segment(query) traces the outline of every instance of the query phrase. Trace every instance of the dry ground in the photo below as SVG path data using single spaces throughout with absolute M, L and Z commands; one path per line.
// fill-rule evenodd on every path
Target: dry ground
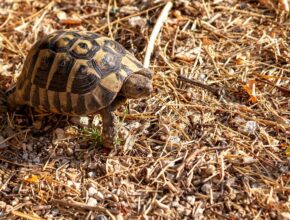
M 1 117 L 0 137 L 0 219 L 100 219 L 123 219 L 290 219 L 290 159 L 286 150 L 290 143 L 289 115 L 290 39 L 289 20 L 277 9 L 270 8 L 255 1 L 201 1 L 177 0 L 174 4 L 169 16 L 156 41 L 150 66 L 154 71 L 154 93 L 149 99 L 130 102 L 116 112 L 118 116 L 119 146 L 111 151 L 103 149 L 99 142 L 100 122 L 98 117 L 86 127 L 76 125 L 67 117 L 49 114 L 39 114 L 28 108 Z M 6 89 L 14 83 L 21 71 L 24 59 L 31 45 L 45 34 L 64 28 L 95 31 L 111 37 L 121 43 L 143 61 L 150 34 L 165 2 L 145 0 L 77 1 L 70 0 L 40 1 L 1 0 L 0 5 L 0 75 L 2 89 Z M 202 85 L 184 82 L 189 79 L 199 81 Z

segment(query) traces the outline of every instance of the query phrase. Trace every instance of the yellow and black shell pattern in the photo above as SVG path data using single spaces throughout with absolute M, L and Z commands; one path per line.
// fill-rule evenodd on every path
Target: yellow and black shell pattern
M 74 114 L 82 115 L 95 113 L 99 110 L 108 106 L 113 102 L 120 90 L 127 76 L 144 68 L 142 64 L 120 44 L 110 39 L 91 32 L 65 31 L 57 31 L 36 42 L 29 52 L 24 64 L 22 72 L 17 80 L 16 91 L 19 100 L 28 105 L 40 110 L 57 113 Z

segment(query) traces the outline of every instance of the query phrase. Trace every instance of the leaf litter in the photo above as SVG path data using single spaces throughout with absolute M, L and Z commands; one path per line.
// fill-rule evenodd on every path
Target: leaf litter
M 289 89 L 290 81 L 289 6 L 287 1 L 198 1 L 176 0 L 154 42 L 154 48 L 149 65 L 154 71 L 154 94 L 146 100 L 132 100 L 117 110 L 118 147 L 110 151 L 102 148 L 100 139 L 101 123 L 98 117 L 90 116 L 80 119 L 50 114 L 38 113 L 28 108 L 12 114 L 0 116 L 0 218 L 47 219 L 240 219 L 290 219 L 290 210 Z M 129 0 L 87 1 L 85 5 L 78 1 L 5 1 L 0 4 L 0 80 L 2 89 L 7 90 L 17 80 L 29 49 L 36 40 L 56 30 L 63 29 L 73 29 L 94 31 L 114 38 L 143 61 L 152 30 L 166 2 L 162 1 L 133 1 Z

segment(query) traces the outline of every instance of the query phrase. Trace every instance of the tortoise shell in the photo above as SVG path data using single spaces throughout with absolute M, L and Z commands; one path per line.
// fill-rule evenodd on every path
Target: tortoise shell
M 63 31 L 58 31 L 49 35 L 35 43 L 29 52 L 24 64 L 23 70 L 18 79 L 16 86 L 17 97 L 22 103 L 44 111 L 69 114 L 88 114 L 95 113 L 101 109 L 110 105 L 114 100 L 120 91 L 124 81 L 127 76 L 144 68 L 140 62 L 120 44 L 110 39 L 91 32 Z

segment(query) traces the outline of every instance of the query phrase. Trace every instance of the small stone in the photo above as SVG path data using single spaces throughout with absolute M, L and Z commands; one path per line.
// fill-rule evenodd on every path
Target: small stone
M 70 118 L 70 121 L 73 123 L 82 127 L 87 127 L 89 124 L 89 117 L 85 116 L 80 116 L 82 117 L 76 116 L 74 116 Z
M 121 13 L 128 14 L 128 15 L 131 14 L 138 12 L 140 10 L 138 8 L 134 6 L 127 5 L 122 7 L 121 6 L 120 11 Z
M 14 206 L 15 206 L 19 203 L 19 199 L 15 198 L 15 199 L 11 201 L 11 205 Z
M 74 182 L 74 185 L 75 189 L 80 190 L 81 186 L 81 183 L 77 182 Z
M 58 127 L 55 131 L 56 138 L 59 139 L 63 139 L 65 137 L 65 133 L 63 129 L 59 128 Z
M 40 159 L 38 155 L 37 158 L 36 156 L 33 160 L 33 162 L 38 163 L 40 163 Z
M 100 121 L 100 116 L 99 115 L 95 115 L 92 122 L 92 126 L 97 127 L 100 123 L 101 119 Z
M 92 197 L 92 195 L 93 197 L 95 193 L 96 194 L 98 192 L 96 188 L 91 186 L 88 190 L 88 195 Z
M 290 212 L 281 212 L 279 213 L 278 214 L 278 218 L 276 219 L 281 220 L 290 220 Z
M 249 164 L 253 163 L 257 161 L 255 158 L 249 156 L 245 156 L 244 158 L 243 156 L 243 161 L 245 164 Z
M 104 200 L 104 196 L 103 193 L 102 193 L 99 191 L 96 192 L 98 193 L 95 193 L 93 197 L 99 200 Z
M 107 217 L 103 215 L 97 215 L 94 220 L 107 220 Z
M 171 204 L 172 207 L 179 207 L 180 205 L 178 201 L 173 201 Z
M 211 188 L 212 188 L 211 184 L 205 183 L 207 184 L 204 184 L 201 188 L 202 192 L 207 193 L 205 194 L 210 194 Z
M 5 143 L 2 143 L 5 139 L 3 136 L 0 136 L 0 143 L 1 143 L 3 144 L 1 144 L 0 145 L 0 149 L 3 149 L 7 147 L 8 146 L 7 143 L 3 142 Z
M 144 27 L 146 24 L 146 19 L 144 18 L 139 17 L 141 16 L 134 16 L 136 17 L 131 17 L 128 21 L 130 25 L 134 28 L 139 27 Z
M 33 151 L 33 144 L 31 143 L 27 144 L 26 147 L 27 151 L 31 151 L 29 152 Z
M 27 150 L 27 145 L 24 143 L 22 143 L 21 146 L 22 150 L 25 151 Z
M 88 126 L 89 124 L 89 117 L 85 116 L 81 116 L 79 121 L 80 121 L 81 124 Z
M 186 196 L 186 200 L 189 204 L 193 206 L 195 203 L 195 196 L 191 195 L 192 196 Z
M 7 204 L 3 201 L 0 201 L 0 209 L 5 209 L 6 205 Z
M 172 144 L 180 144 L 180 140 L 181 141 L 179 137 L 177 136 L 169 136 L 168 141 Z
M 64 128 L 65 134 L 65 136 L 69 137 L 73 137 L 77 136 L 79 132 L 78 133 L 78 128 L 75 126 L 67 126 Z
M 96 177 L 96 172 L 90 171 L 92 172 L 89 172 L 87 173 L 88 177 L 92 178 Z
M 87 202 L 87 205 L 92 206 L 96 206 L 97 204 L 97 200 L 94 198 L 90 197 Z
M 74 150 L 72 148 L 68 147 L 67 149 L 66 147 L 66 152 L 68 156 L 72 156 L 74 154 Z
M 216 169 L 217 168 L 213 165 L 210 165 L 206 168 L 205 172 L 210 175 L 213 175 L 215 173 Z
M 30 199 L 30 197 L 28 196 L 26 196 L 22 199 L 25 201 L 29 201 Z
M 52 208 L 51 215 L 56 216 L 58 213 L 59 215 L 59 209 L 55 208 L 53 210 Z
M 247 121 L 245 127 L 243 129 L 244 132 L 248 134 L 253 134 L 255 131 L 257 127 L 257 123 L 254 121 Z
M 66 12 L 60 10 L 56 12 L 57 18 L 60 20 L 67 19 L 67 15 Z

